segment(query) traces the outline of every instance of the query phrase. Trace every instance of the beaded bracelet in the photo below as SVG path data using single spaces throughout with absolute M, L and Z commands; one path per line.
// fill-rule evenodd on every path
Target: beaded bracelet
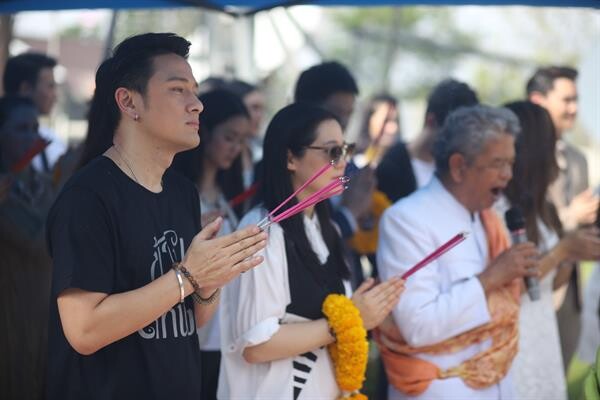
M 188 280 L 191 284 L 194 290 L 192 297 L 196 303 L 203 305 L 209 305 L 214 303 L 217 299 L 220 292 L 220 288 L 217 288 L 208 298 L 204 298 L 199 294 L 200 288 L 197 282 L 193 276 L 189 272 L 182 263 L 175 263 L 173 266 L 174 269 L 180 271 Z
M 220 291 L 220 288 L 217 288 L 208 298 L 204 298 L 197 293 L 195 292 L 193 293 L 193 297 L 195 301 L 199 304 L 204 305 L 208 305 L 212 304 L 218 299 Z

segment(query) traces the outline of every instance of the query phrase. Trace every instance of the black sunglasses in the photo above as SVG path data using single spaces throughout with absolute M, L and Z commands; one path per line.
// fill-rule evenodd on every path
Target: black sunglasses
M 307 149 L 311 149 L 320 150 L 324 151 L 328 156 L 331 161 L 335 164 L 339 163 L 343 159 L 348 162 L 350 158 L 354 153 L 356 147 L 355 143 L 345 143 L 341 146 L 334 146 L 330 147 L 320 146 L 306 146 Z

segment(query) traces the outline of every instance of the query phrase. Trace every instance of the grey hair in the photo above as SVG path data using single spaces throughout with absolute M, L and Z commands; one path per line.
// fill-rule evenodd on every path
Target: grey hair
M 440 176 L 446 175 L 449 171 L 449 159 L 453 153 L 462 154 L 470 164 L 481 153 L 489 140 L 502 134 L 506 134 L 516 137 L 521 131 L 519 120 L 513 112 L 506 108 L 499 108 L 482 105 L 476 105 L 467 107 L 461 107 L 450 114 L 446 120 L 443 128 L 439 131 L 433 146 L 433 154 L 436 166 L 436 173 Z

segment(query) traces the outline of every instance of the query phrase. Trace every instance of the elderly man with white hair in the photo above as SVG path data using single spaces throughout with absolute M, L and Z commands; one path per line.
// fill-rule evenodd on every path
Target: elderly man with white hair
M 405 293 L 393 311 L 393 315 L 376 334 L 390 383 L 390 399 L 510 399 L 515 397 L 510 377 L 510 367 L 518 348 L 518 311 L 522 277 L 537 275 L 537 251 L 531 242 L 510 247 L 502 223 L 494 213 L 488 210 L 501 194 L 511 178 L 515 154 L 514 143 L 520 128 L 516 116 L 506 109 L 483 106 L 459 108 L 449 116 L 434 145 L 435 176 L 428 185 L 396 203 L 385 212 L 381 220 L 377 260 L 382 280 L 401 274 L 461 231 L 470 232 L 466 240 L 408 279 Z

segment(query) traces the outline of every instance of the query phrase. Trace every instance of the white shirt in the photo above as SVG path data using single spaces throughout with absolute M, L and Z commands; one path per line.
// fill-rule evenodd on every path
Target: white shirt
M 264 363 L 250 364 L 243 359 L 243 352 L 246 347 L 260 344 L 268 341 L 279 329 L 281 324 L 307 321 L 306 318 L 287 313 L 285 308 L 291 303 L 287 261 L 283 231 L 279 224 L 274 224 L 269 227 L 267 247 L 258 253 L 264 257 L 263 263 L 238 277 L 223 289 L 221 306 L 221 327 L 222 355 L 218 393 L 218 399 L 294 399 L 294 387 L 302 388 L 298 399 L 335 399 L 340 393 L 335 379 L 332 361 L 325 347 L 311 350 L 316 357 L 316 361 L 299 356 Z M 321 262 L 325 263 L 329 255 L 329 251 L 322 237 L 316 213 L 313 218 L 303 217 L 307 236 L 312 247 Z M 253 209 L 240 221 L 240 227 L 258 223 L 266 214 L 265 209 Z M 298 370 L 293 364 L 301 363 L 308 367 L 308 372 Z M 346 294 L 349 290 L 345 281 Z
M 488 255 L 486 235 L 478 214 L 473 215 L 449 193 L 435 176 L 427 186 L 402 199 L 386 210 L 380 222 L 377 261 L 382 279 L 388 279 L 397 274 L 401 274 L 461 231 L 471 232 L 468 238 L 450 251 L 409 278 L 406 283 L 406 289 L 393 311 L 394 318 L 406 342 L 415 348 L 441 342 L 489 322 L 491 318 L 487 306 L 486 297 L 477 275 L 484 270 L 487 264 Z M 415 397 L 407 396 L 390 386 L 390 399 L 506 399 L 515 398 L 509 373 L 499 384 L 480 390 L 471 389 L 458 377 L 434 380 L 425 392 Z M 450 354 L 433 355 L 421 353 L 414 356 L 435 364 L 443 370 L 456 366 L 491 346 L 491 339 Z
M 417 188 L 421 188 L 428 184 L 431 180 L 434 174 L 435 170 L 435 164 L 432 162 L 427 162 L 414 157 L 410 159 L 417 185 Z

